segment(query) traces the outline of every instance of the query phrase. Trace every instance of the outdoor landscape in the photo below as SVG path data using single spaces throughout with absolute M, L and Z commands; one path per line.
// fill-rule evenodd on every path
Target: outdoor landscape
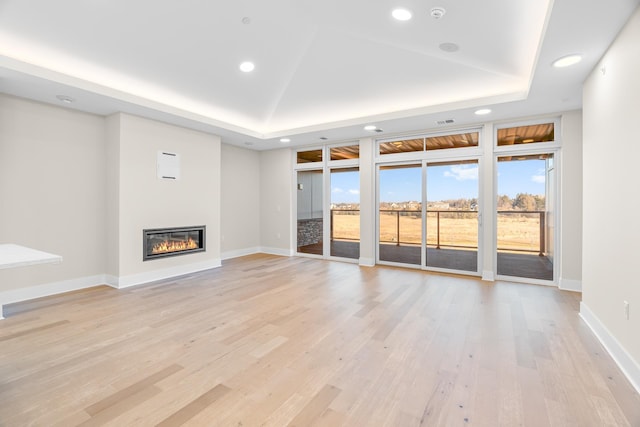
M 519 193 L 513 199 L 505 194 L 498 197 L 497 236 L 499 249 L 507 251 L 524 251 L 534 253 L 540 252 L 540 221 L 544 216 L 545 196 Z M 478 243 L 477 198 L 446 200 L 427 203 L 427 245 L 431 247 L 464 248 L 476 248 Z M 421 244 L 421 203 L 414 201 L 397 203 L 388 203 L 384 202 L 380 204 L 380 243 L 399 244 Z M 336 240 L 358 240 L 360 223 L 359 205 L 354 203 L 338 203 L 332 205 L 332 237 Z

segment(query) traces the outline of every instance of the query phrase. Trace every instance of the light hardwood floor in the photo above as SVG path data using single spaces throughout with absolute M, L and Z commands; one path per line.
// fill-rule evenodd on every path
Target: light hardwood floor
M 361 268 L 356 265 L 312 259 L 255 255 L 226 261 L 221 268 L 176 279 L 122 290 L 103 287 L 8 306 L 6 320 L 0 322 L 0 426 L 73 426 L 77 425 L 146 426 L 419 426 L 640 426 L 640 399 L 577 314 L 580 296 L 548 287 L 503 283 L 488 283 L 473 279 L 388 267 Z

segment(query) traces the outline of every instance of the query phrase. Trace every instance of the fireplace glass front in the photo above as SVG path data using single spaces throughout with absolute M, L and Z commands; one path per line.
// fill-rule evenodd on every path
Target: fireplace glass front
M 143 230 L 143 240 L 144 244 L 143 251 L 143 261 L 171 256 L 182 255 L 197 252 L 205 251 L 205 238 L 206 226 L 194 226 L 192 227 L 184 227 L 153 229 L 147 229 Z

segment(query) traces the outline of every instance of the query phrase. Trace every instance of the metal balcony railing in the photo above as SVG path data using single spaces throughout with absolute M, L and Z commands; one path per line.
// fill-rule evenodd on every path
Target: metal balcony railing
M 545 211 L 511 211 L 499 210 L 498 215 L 498 250 L 520 252 L 537 253 L 542 257 L 546 251 L 546 232 Z M 467 210 L 427 210 L 427 245 L 437 249 L 444 248 L 477 249 L 477 211 Z M 422 239 L 421 234 L 421 229 L 412 231 L 403 231 L 401 227 L 404 219 L 421 219 L 421 210 L 398 210 L 380 209 L 379 215 L 386 215 L 395 217 L 395 221 L 391 220 L 392 226 L 386 220 L 384 233 L 380 230 L 380 243 L 400 245 L 419 245 Z M 359 209 L 331 209 L 330 236 L 332 240 L 359 241 L 359 221 L 356 229 L 352 230 L 347 226 L 342 228 L 342 232 L 335 230 L 336 217 L 343 216 L 359 216 Z M 475 221 L 475 232 L 471 231 L 465 235 L 463 230 L 459 236 L 445 235 L 442 225 L 445 220 L 451 231 L 451 223 L 457 221 Z M 528 235 L 535 232 L 530 221 L 538 219 L 537 238 L 530 236 L 524 241 L 521 235 L 519 239 L 512 237 L 501 235 L 502 228 L 506 228 L 509 222 L 522 222 L 510 227 L 514 230 L 521 230 Z M 435 226 L 431 225 L 435 219 Z

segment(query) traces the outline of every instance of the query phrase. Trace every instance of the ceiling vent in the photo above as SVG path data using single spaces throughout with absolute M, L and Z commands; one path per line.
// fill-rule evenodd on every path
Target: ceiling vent
M 443 125 L 452 124 L 456 121 L 453 119 L 447 119 L 443 120 L 437 120 L 436 123 L 438 125 Z

